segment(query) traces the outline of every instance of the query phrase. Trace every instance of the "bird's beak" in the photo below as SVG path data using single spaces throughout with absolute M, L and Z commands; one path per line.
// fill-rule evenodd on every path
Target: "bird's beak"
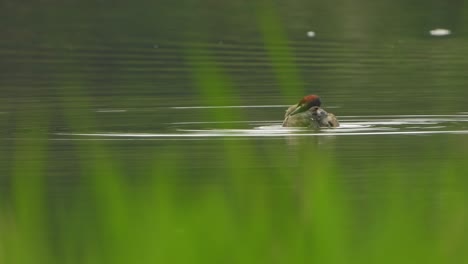
M 305 107 L 304 104 L 300 105 L 298 104 L 296 108 L 290 115 L 291 116 L 296 115 L 294 114 L 300 113 L 304 111 L 305 111 Z

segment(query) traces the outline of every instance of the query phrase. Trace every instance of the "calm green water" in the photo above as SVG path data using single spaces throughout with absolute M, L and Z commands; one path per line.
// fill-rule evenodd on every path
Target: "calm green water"
M 124 179 L 130 196 L 152 193 L 151 182 L 156 178 L 172 175 L 173 191 L 186 207 L 212 188 L 224 192 L 236 218 L 247 218 L 241 208 L 254 192 L 267 192 L 272 208 L 279 207 L 276 217 L 295 208 L 282 205 L 285 194 L 290 192 L 302 198 L 307 192 L 304 182 L 330 170 L 343 190 L 348 209 L 359 216 L 350 229 L 360 231 L 363 225 L 372 222 L 372 206 L 383 207 L 379 199 L 385 193 L 399 201 L 409 199 L 429 212 L 415 222 L 436 226 L 450 195 L 463 195 L 466 186 L 468 143 L 468 37 L 468 7 L 461 1 L 446 3 L 419 1 L 350 2 L 346 1 L 188 1 L 144 1 L 130 5 L 125 2 L 83 1 L 79 3 L 52 1 L 23 4 L 4 0 L 0 5 L 0 174 L 0 196 L 5 213 L 16 206 L 15 176 L 29 173 L 23 167 L 39 168 L 44 178 L 44 207 L 52 226 L 62 224 L 75 217 L 66 215 L 68 208 L 77 208 L 79 218 L 91 223 L 100 216 L 95 210 L 95 198 L 106 194 L 90 197 L 85 193 L 98 185 L 90 175 L 94 164 L 110 164 L 104 174 L 115 172 Z M 341 123 L 341 128 L 322 131 L 280 128 L 285 109 L 310 92 L 322 96 L 323 107 L 337 116 Z M 448 236 L 466 228 L 467 210 L 457 216 L 457 224 Z M 451 30 L 446 36 L 431 35 L 430 31 L 439 28 Z M 60 231 L 51 226 L 55 243 L 60 240 Z M 239 190 L 244 188 L 246 193 L 245 199 Z M 467 241 L 454 239 L 460 245 Z

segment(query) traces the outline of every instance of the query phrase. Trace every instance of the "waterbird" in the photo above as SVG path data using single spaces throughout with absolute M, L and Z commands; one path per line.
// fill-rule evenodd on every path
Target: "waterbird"
M 326 111 L 320 107 L 321 103 L 320 97 L 312 94 L 304 97 L 296 104 L 291 106 L 287 109 L 285 114 L 285 118 L 282 125 L 284 127 L 310 127 L 314 128 L 327 127 L 338 127 L 339 123 L 335 115 Z

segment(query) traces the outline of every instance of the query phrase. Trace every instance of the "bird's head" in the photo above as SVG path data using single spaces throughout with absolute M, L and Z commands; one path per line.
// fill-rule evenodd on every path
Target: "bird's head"
M 321 103 L 319 96 L 315 95 L 308 95 L 304 97 L 298 102 L 296 109 L 289 115 L 291 116 L 299 113 L 304 112 L 308 110 L 312 107 L 320 107 Z

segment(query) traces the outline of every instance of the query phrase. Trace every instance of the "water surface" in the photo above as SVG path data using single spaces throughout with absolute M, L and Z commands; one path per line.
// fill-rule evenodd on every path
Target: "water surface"
M 4 0 L 0 6 L 0 231 L 10 230 L 10 241 L 0 239 L 0 247 L 17 240 L 14 225 L 32 222 L 30 230 L 50 230 L 51 248 L 69 245 L 63 252 L 102 252 L 90 242 L 112 245 L 121 238 L 123 247 L 109 247 L 109 260 L 115 260 L 114 252 L 127 252 L 128 241 L 120 234 L 133 234 L 142 222 L 123 221 L 128 211 L 140 209 L 134 218 L 150 223 L 141 227 L 143 237 L 163 225 L 164 242 L 174 241 L 174 252 L 190 252 L 193 245 L 206 245 L 184 236 L 198 224 L 202 234 L 221 234 L 223 243 L 226 233 L 240 231 L 251 215 L 257 224 L 246 232 L 272 227 L 269 239 L 257 236 L 232 243 L 230 249 L 239 248 L 248 240 L 254 245 L 268 244 L 275 254 L 288 247 L 301 248 L 283 237 L 307 234 L 309 219 L 325 216 L 324 226 L 334 220 L 332 198 L 342 198 L 353 217 L 343 218 L 347 229 L 357 231 L 351 241 L 376 241 L 372 235 L 384 230 L 404 234 L 407 212 L 423 212 L 412 221 L 444 235 L 445 239 L 433 239 L 450 256 L 466 226 L 465 198 L 468 146 L 468 59 L 468 7 L 461 2 L 417 1 L 350 2 L 342 1 L 143 1 L 137 4 L 99 1 L 51 1 L 25 4 Z M 335 114 L 341 123 L 339 128 L 317 130 L 281 127 L 285 109 L 310 93 L 321 95 L 324 109 Z M 426 237 L 413 242 L 399 238 L 381 247 L 387 257 L 393 245 L 425 245 Z M 336 180 L 339 192 L 322 196 L 321 188 L 332 178 Z M 206 232 L 207 226 L 215 228 L 217 223 L 227 223 L 229 232 Z M 17 250 L 0 250 L 0 263 L 4 252 L 42 252 L 41 248 L 25 250 L 19 243 Z M 378 223 L 401 219 L 392 229 Z M 87 230 L 89 237 L 74 233 L 67 239 L 70 230 Z M 35 245 L 50 245 L 40 240 L 23 238 Z M 379 232 L 368 231 L 368 222 L 376 225 Z M 324 201 L 317 207 L 310 207 L 311 201 Z M 365 247 L 349 252 L 371 252 Z M 155 193 L 164 198 L 145 199 Z M 171 213 L 182 215 L 172 222 Z M 187 240 L 186 251 L 178 248 Z M 36 224 L 46 222 L 47 228 Z M 332 232 L 323 235 L 334 238 Z M 227 262 L 222 258 L 212 262 Z

